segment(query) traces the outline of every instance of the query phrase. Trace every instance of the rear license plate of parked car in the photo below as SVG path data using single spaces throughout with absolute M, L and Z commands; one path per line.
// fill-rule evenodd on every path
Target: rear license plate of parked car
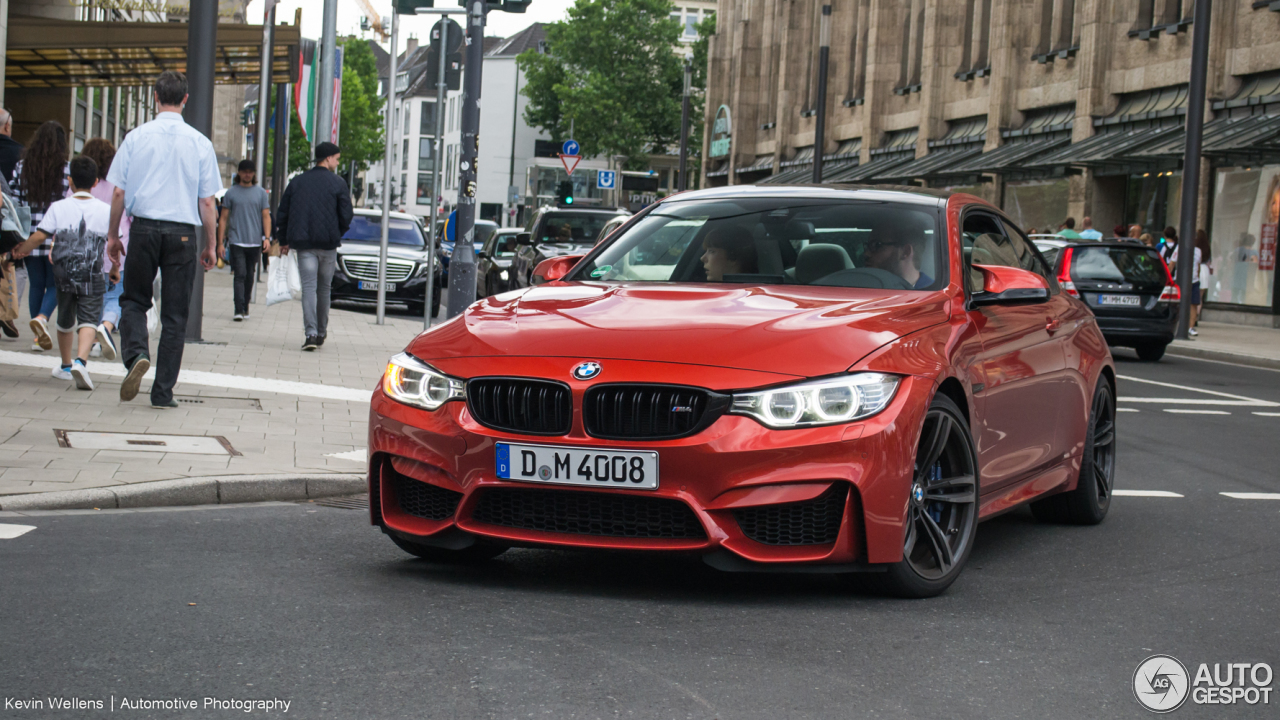
M 376 281 L 359 281 L 358 286 L 360 290 L 366 290 L 375 291 L 378 289 L 378 285 Z M 396 283 L 388 283 L 384 283 L 385 290 L 388 292 L 394 292 L 396 289 Z
M 640 452 L 603 449 L 496 443 L 496 473 L 498 478 L 519 481 L 599 487 L 638 489 L 656 489 L 658 485 L 658 453 L 651 451 Z
M 1136 295 L 1127 295 L 1099 294 L 1098 299 L 1098 305 L 1113 305 L 1136 306 L 1141 305 L 1141 297 Z

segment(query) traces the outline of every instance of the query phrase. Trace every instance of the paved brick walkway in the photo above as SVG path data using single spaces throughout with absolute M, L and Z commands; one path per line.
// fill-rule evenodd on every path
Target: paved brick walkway
M 187 344 L 182 368 L 201 384 L 180 380 L 175 390 L 183 404 L 175 410 L 153 410 L 147 401 L 148 381 L 135 401 L 121 404 L 118 395 L 123 369 L 118 362 L 90 361 L 96 389 L 88 393 L 49 376 L 58 351 L 33 353 L 25 310 L 18 324 L 22 335 L 18 340 L 0 339 L 0 495 L 87 488 L 195 476 L 251 474 L 343 473 L 364 472 L 365 460 L 331 457 L 339 452 L 360 455 L 366 444 L 368 402 L 358 399 L 375 387 L 387 360 L 422 329 L 421 319 L 393 314 L 382 327 L 375 324 L 372 310 L 333 309 L 326 345 L 314 354 L 299 351 L 303 337 L 301 303 L 289 302 L 268 308 L 260 302 L 251 306 L 251 320 L 232 323 L 231 278 L 226 270 L 207 273 L 203 333 L 206 344 Z M 61 448 L 54 430 L 210 435 L 224 437 L 240 456 Z M 265 282 L 259 285 L 259 299 L 265 298 Z

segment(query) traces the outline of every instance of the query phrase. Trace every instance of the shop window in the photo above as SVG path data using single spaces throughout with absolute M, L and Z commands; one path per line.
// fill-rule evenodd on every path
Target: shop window
M 436 104 L 434 101 L 425 101 L 421 103 L 420 124 L 420 135 L 435 136 L 436 132 L 436 116 L 435 112 Z
M 1017 225 L 1029 234 L 1053 233 L 1067 216 L 1068 209 L 1069 189 L 1068 179 L 1062 179 L 1010 182 L 1006 183 L 1004 197 L 1003 209 Z
M 417 179 L 416 203 L 420 205 L 430 205 L 433 194 L 432 189 L 432 179 L 430 173 L 418 173 Z
M 1280 224 L 1280 165 L 1258 168 L 1224 168 L 1217 171 L 1214 180 L 1213 212 L 1210 236 L 1212 272 L 1207 283 L 1201 278 L 1207 301 L 1271 308 L 1273 304 L 1276 278 L 1277 229 Z
M 1159 237 L 1165 227 L 1178 224 L 1181 202 L 1181 173 L 1174 171 L 1168 172 L 1156 172 L 1130 176 L 1127 181 L 1124 219 L 1127 224 L 1140 224 L 1145 231 Z

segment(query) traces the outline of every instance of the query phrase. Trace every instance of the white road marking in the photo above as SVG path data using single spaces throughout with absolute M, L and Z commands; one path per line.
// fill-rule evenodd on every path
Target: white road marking
M 256 391 L 353 402 L 371 402 L 372 390 L 350 388 L 292 381 L 253 377 L 182 369 L 177 382 L 227 389 Z M 60 363 L 58 358 L 11 351 L 0 350 L 0 364 L 52 369 Z M 128 374 L 123 365 L 115 362 L 96 362 L 89 367 L 93 374 L 122 377 Z M 145 378 L 153 380 L 155 369 L 146 374 Z
M 338 459 L 354 461 L 363 463 L 367 461 L 367 449 L 357 449 L 350 451 L 326 454 L 325 457 L 333 457 Z
M 1280 500 L 1280 493 L 1244 492 L 1220 492 L 1221 495 L 1235 499 L 1256 500 Z
M 1132 413 L 1140 412 L 1140 410 L 1133 408 L 1117 408 L 1117 412 L 1134 412 Z
M 1135 497 L 1177 498 L 1184 498 L 1184 495 L 1167 491 L 1153 490 L 1123 490 L 1117 489 L 1112 492 L 1112 496 Z
M 1227 403 L 1221 402 L 1215 404 L 1248 405 L 1262 407 L 1280 407 L 1280 403 L 1273 402 L 1237 395 L 1188 386 L 1162 382 L 1131 376 L 1117 375 L 1118 379 L 1176 389 L 1224 398 L 1242 402 Z M 1187 404 L 1187 401 L 1173 400 L 1151 400 L 1147 399 L 1123 397 L 1120 401 L 1141 402 L 1154 402 Z
M 1280 417 L 1280 412 L 1262 412 L 1256 411 L 1251 414 L 1265 417 Z
M 1165 408 L 1163 411 L 1168 413 L 1183 414 L 1214 415 L 1231 415 L 1229 411 L 1213 410 L 1176 409 Z
M 36 528 L 35 526 L 11 524 L 0 524 L 0 539 L 14 539 Z
M 1135 397 L 1121 397 L 1120 402 L 1161 404 L 1184 405 L 1245 406 L 1259 407 L 1257 402 L 1245 400 L 1225 400 L 1190 398 L 1157 398 Z

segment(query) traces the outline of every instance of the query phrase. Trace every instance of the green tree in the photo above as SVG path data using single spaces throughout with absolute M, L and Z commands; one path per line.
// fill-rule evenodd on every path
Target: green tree
M 547 25 L 547 54 L 531 50 L 521 54 L 517 60 L 527 82 L 522 92 L 530 99 L 524 119 L 559 140 L 568 139 L 571 121 L 585 156 L 626 156 L 628 167 L 645 168 L 649 153 L 663 153 L 679 142 L 682 81 L 681 62 L 673 50 L 680 32 L 680 24 L 670 17 L 672 6 L 670 0 L 577 0 L 565 21 Z

